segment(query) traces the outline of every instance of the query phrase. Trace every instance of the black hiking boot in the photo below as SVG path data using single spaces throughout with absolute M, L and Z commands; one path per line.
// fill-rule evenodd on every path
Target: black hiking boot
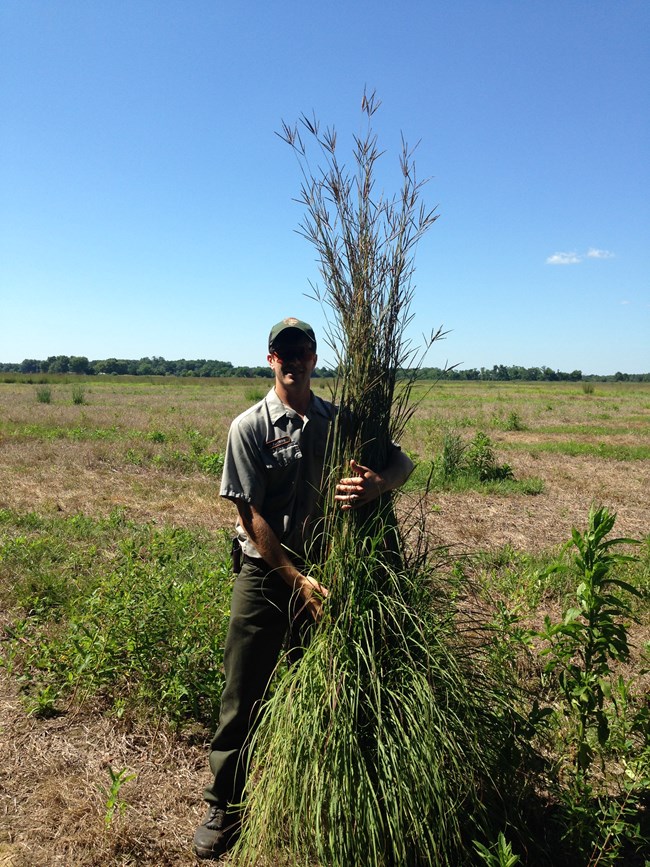
M 239 834 L 241 823 L 241 814 L 230 811 L 216 805 L 210 805 L 202 823 L 197 829 L 194 835 L 194 850 L 197 857 L 202 860 L 216 860 L 229 849 L 233 846 Z

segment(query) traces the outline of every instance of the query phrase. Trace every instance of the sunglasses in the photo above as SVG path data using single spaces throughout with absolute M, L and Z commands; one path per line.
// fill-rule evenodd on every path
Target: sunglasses
M 311 359 L 314 355 L 314 351 L 310 348 L 306 347 L 278 347 L 271 350 L 271 354 L 276 358 L 282 361 L 289 362 L 297 360 L 302 361 Z

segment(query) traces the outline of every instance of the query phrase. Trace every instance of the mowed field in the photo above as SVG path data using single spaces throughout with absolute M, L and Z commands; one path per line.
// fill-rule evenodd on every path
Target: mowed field
M 441 382 L 418 384 L 414 394 L 418 406 L 401 443 L 421 467 L 400 497 L 400 511 L 409 527 L 421 515 L 432 547 L 471 572 L 474 559 L 484 568 L 487 559 L 515 562 L 518 553 L 545 558 L 569 539 L 572 527 L 584 529 L 591 504 L 605 505 L 617 514 L 615 535 L 647 540 L 650 533 L 650 383 L 593 383 L 593 394 L 580 383 L 501 383 Z M 19 379 L 0 383 L 0 512 L 8 517 L 0 527 L 0 541 L 17 535 L 21 517 L 31 513 L 51 520 L 81 515 L 99 519 L 117 515 L 137 525 L 184 528 L 217 535 L 233 524 L 234 508 L 218 497 L 221 461 L 231 418 L 267 393 L 271 380 L 131 378 L 49 378 L 46 384 Z M 202 814 L 201 792 L 207 781 L 206 726 L 197 726 L 176 734 L 158 721 L 150 726 L 129 718 L 96 712 L 93 705 L 68 705 L 66 712 L 46 719 L 27 715 L 14 674 L 0 671 L 0 866 L 5 867 L 112 864 L 185 865 L 195 864 L 190 845 L 191 835 Z M 489 436 L 499 464 L 509 464 L 515 482 L 467 486 L 436 485 L 425 491 L 427 467 L 439 460 L 446 436 L 452 434 L 468 444 L 479 431 Z M 106 821 L 108 769 L 126 771 L 120 794 L 125 809 L 110 822 Z M 637 646 L 648 638 L 647 608 L 634 634 Z M 328 398 L 332 383 L 314 380 L 315 392 Z M 0 633 L 16 614 L 5 610 L 0 616 Z M 9 572 L 0 571 L 0 582 L 12 580 Z

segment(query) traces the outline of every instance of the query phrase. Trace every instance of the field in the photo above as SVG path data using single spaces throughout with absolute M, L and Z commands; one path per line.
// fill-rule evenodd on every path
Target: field
M 217 656 L 227 614 L 229 579 L 225 551 L 234 510 L 218 496 L 220 467 L 230 419 L 268 391 L 270 380 L 46 377 L 47 383 L 19 377 L 0 384 L 0 633 L 4 669 L 0 669 L 0 865 L 15 867 L 58 865 L 187 865 L 195 863 L 188 843 L 203 810 L 199 795 L 207 780 L 206 748 L 220 685 L 217 671 L 211 703 L 199 703 L 185 683 L 169 685 L 167 670 L 156 670 L 158 689 L 138 686 L 141 712 L 128 701 L 136 678 L 101 667 L 81 634 L 69 646 L 88 655 L 85 669 L 67 690 L 53 685 L 58 662 L 45 656 L 42 640 L 59 639 L 62 628 L 57 618 L 92 583 L 94 593 L 117 605 L 126 572 L 148 580 L 156 572 L 183 570 L 190 582 L 213 570 L 214 606 L 197 596 L 195 618 L 213 616 L 214 644 L 184 661 L 185 647 L 167 646 L 167 653 L 190 673 Z M 463 604 L 487 622 L 506 610 L 540 629 L 545 612 L 559 617 L 572 592 L 567 583 L 540 588 L 539 567 L 558 557 L 573 528 L 584 529 L 591 504 L 605 505 L 618 514 L 614 535 L 648 540 L 637 552 L 643 560 L 633 579 L 646 596 L 634 604 L 638 623 L 630 625 L 631 658 L 625 669 L 631 676 L 641 671 L 640 652 L 649 635 L 650 483 L 650 383 L 502 383 L 442 382 L 417 385 L 417 408 L 401 445 L 418 461 L 418 469 L 399 498 L 406 534 L 421 516 L 441 571 L 465 576 L 475 589 Z M 462 455 L 469 455 L 479 432 L 495 466 L 511 470 L 484 480 L 438 472 L 443 451 L 455 442 Z M 109 642 L 127 645 L 131 640 L 121 608 Z M 142 614 L 143 657 L 161 654 Z M 326 397 L 331 383 L 315 379 L 316 392 Z M 145 602 L 132 596 L 130 609 L 141 615 Z M 184 620 L 186 641 L 196 637 Z M 161 601 L 158 616 L 171 616 Z

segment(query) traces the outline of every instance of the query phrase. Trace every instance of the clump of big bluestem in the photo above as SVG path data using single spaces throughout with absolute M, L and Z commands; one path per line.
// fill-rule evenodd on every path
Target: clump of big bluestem
M 391 494 L 381 497 L 364 508 L 343 513 L 335 507 L 334 487 L 352 457 L 368 468 L 385 467 L 392 441 L 398 441 L 414 409 L 410 396 L 420 351 L 405 336 L 411 319 L 415 246 L 437 218 L 419 202 L 422 185 L 416 178 L 412 152 L 403 141 L 400 192 L 390 199 L 375 190 L 375 166 L 381 154 L 370 123 L 379 103 L 364 94 L 362 109 L 369 125 L 366 135 L 354 138 L 352 170 L 338 160 L 336 133 L 303 116 L 297 127 L 283 126 L 282 137 L 297 154 L 303 176 L 300 198 L 306 212 L 300 229 L 317 251 L 323 285 L 313 291 L 329 313 L 328 343 L 335 353 L 339 375 L 335 397 L 340 407 L 324 487 L 329 493 L 320 548 L 327 552 L 310 565 L 310 574 L 330 589 L 322 619 L 300 663 L 284 670 L 276 682 L 253 740 L 253 760 L 243 833 L 233 855 L 234 863 L 384 867 L 391 865 L 460 864 L 487 820 L 490 803 L 496 799 L 505 721 L 504 698 L 491 680 L 474 670 L 473 655 L 460 641 L 452 611 L 444 612 L 433 589 L 432 570 L 424 558 L 407 556 Z M 306 140 L 317 146 L 325 167 L 310 170 Z M 436 329 L 425 342 L 425 350 L 443 333 Z

